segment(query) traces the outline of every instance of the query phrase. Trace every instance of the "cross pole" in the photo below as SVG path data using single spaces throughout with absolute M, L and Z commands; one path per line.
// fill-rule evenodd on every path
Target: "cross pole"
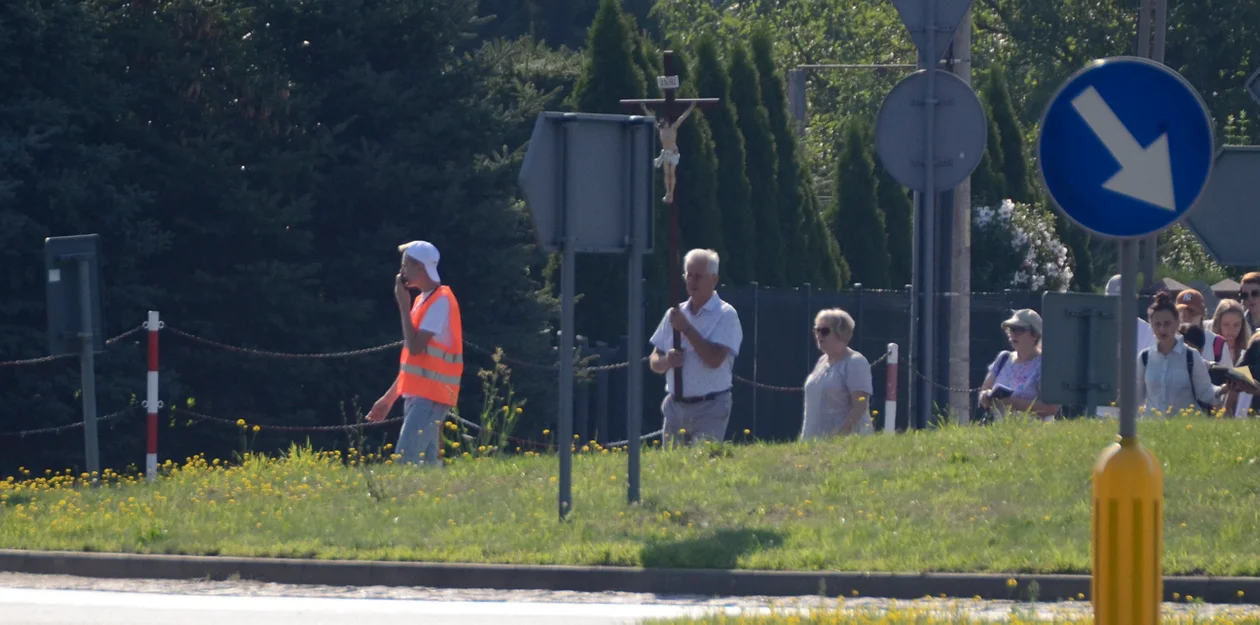
M 720 98 L 676 98 L 680 82 L 674 65 L 675 57 L 673 50 L 664 50 L 663 55 L 663 67 L 665 76 L 657 76 L 657 84 L 664 94 L 664 99 L 620 99 L 623 108 L 637 110 L 647 107 L 671 126 L 689 107 L 702 108 L 710 108 L 720 103 Z M 675 197 L 671 195 L 667 201 L 669 225 L 670 296 L 673 305 L 682 300 L 680 249 L 680 229 Z M 674 390 L 678 397 L 684 397 L 681 369 L 677 367 L 674 371 Z M 674 349 L 681 349 L 681 335 L 676 329 L 673 334 Z

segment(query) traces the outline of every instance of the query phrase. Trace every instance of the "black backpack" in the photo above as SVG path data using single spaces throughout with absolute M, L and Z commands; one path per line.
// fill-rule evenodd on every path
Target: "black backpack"
M 1191 381 L 1191 388 L 1192 394 L 1194 393 L 1193 380 L 1193 358 L 1189 346 L 1186 349 L 1186 362 L 1188 375 Z M 1213 405 L 1199 401 L 1196 394 L 1196 402 L 1202 411 L 1210 412 L 1214 409 Z M 1149 348 L 1146 348 L 1141 351 L 1140 356 L 1144 368 L 1148 366 Z

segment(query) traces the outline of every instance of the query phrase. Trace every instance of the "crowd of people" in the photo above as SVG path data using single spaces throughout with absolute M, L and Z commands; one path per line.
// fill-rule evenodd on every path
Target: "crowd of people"
M 1237 299 L 1221 300 L 1209 319 L 1203 294 L 1193 289 L 1157 293 L 1144 318 L 1137 318 L 1137 400 L 1145 415 L 1172 415 L 1187 410 L 1220 411 L 1242 417 L 1250 411 L 1254 387 L 1246 378 L 1260 377 L 1260 332 L 1252 333 L 1260 313 L 1260 271 L 1244 275 Z M 733 367 L 744 337 L 737 310 L 718 296 L 720 257 L 714 250 L 692 249 L 683 258 L 688 299 L 668 308 L 651 338 L 650 369 L 665 378 L 666 395 L 661 405 L 664 444 L 724 439 L 731 412 Z M 404 399 L 404 421 L 397 449 L 403 461 L 439 464 L 440 425 L 457 401 L 462 370 L 462 329 L 458 303 L 451 289 L 441 283 L 437 268 L 440 256 L 433 244 L 415 240 L 399 247 L 403 260 L 393 285 L 404 338 L 399 375 L 367 416 L 372 422 L 382 420 L 400 398 Z M 870 401 L 873 389 L 870 362 L 851 345 L 857 323 L 848 312 L 835 307 L 817 312 L 812 329 L 820 356 L 805 380 L 801 440 L 874 432 Z M 1062 407 L 1041 401 L 1043 321 L 1037 311 L 1021 308 L 1000 324 L 1012 349 L 1000 351 L 990 365 L 978 395 L 981 422 L 1021 413 L 1043 421 L 1053 421 Z M 1119 275 L 1107 284 L 1106 294 L 1120 296 Z
M 1248 382 L 1260 375 L 1260 332 L 1253 333 L 1253 319 L 1260 318 L 1260 271 L 1244 275 L 1237 299 L 1223 299 L 1208 318 L 1204 295 L 1195 289 L 1156 292 L 1145 318 L 1136 318 L 1137 403 L 1144 416 L 1170 416 L 1186 411 L 1218 412 L 1244 418 L 1250 411 L 1254 387 Z M 1042 320 L 1037 312 L 1028 309 L 1016 311 L 1002 326 L 1013 349 L 1000 352 L 990 366 L 978 398 L 985 418 L 996 418 L 1014 411 L 1027 413 L 1038 419 L 1052 421 L 1061 407 L 1040 402 Z M 1120 276 L 1113 276 L 1106 287 L 1106 295 L 1120 296 Z M 1099 414 L 1115 415 L 1115 408 L 1101 407 Z

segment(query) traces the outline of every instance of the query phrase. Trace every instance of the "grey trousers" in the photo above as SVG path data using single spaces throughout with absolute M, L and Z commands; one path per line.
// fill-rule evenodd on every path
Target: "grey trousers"
M 663 445 L 668 446 L 677 443 L 688 445 L 700 440 L 720 441 L 724 440 L 732 405 L 732 394 L 728 392 L 713 399 L 692 403 L 677 402 L 668 394 L 662 402 L 661 408 L 664 419 Z
M 423 455 L 423 463 L 440 466 L 442 462 L 439 452 L 441 444 L 441 429 L 446 416 L 451 407 L 446 405 L 436 403 L 426 398 L 406 397 L 404 401 L 404 421 L 399 436 L 396 452 L 401 456 L 399 463 L 417 464 L 421 462 Z

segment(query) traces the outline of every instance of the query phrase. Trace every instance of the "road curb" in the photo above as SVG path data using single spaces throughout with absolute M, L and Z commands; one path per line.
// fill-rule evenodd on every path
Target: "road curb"
M 389 586 L 523 590 L 557 590 L 587 592 L 620 592 L 714 596 L 803 596 L 819 594 L 907 599 L 937 596 L 999 600 L 1036 598 L 1042 601 L 1089 598 L 1091 581 L 1088 575 L 1016 575 L 944 573 L 881 573 L 634 568 L 630 567 L 509 565 L 172 555 L 13 550 L 0 550 L 0 571 L 35 574 L 55 574 L 114 579 L 243 579 L 275 583 L 346 586 Z M 1164 592 L 1167 601 L 1190 596 L 1211 603 L 1253 603 L 1260 599 L 1260 577 L 1165 577 Z

